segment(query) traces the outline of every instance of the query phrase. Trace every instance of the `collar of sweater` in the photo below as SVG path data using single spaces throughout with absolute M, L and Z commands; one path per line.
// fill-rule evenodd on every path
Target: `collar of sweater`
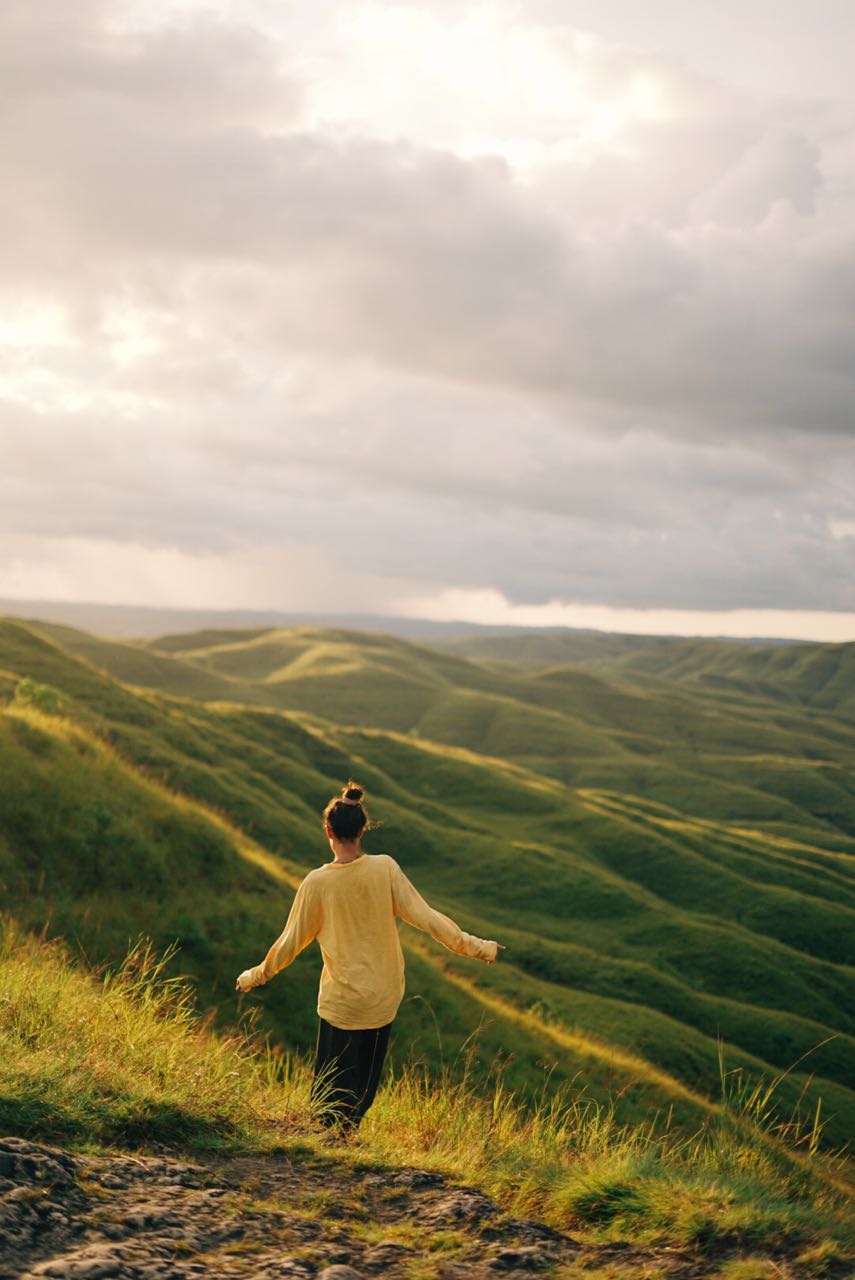
M 367 856 L 365 853 L 361 853 L 355 858 L 345 862 L 337 860 L 333 860 L 325 864 L 327 867 L 344 867 L 353 865 L 362 862 L 364 862 Z

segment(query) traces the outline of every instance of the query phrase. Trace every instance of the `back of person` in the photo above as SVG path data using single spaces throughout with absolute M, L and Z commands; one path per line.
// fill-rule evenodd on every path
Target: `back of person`
M 335 858 L 307 874 L 299 886 L 284 929 L 261 964 L 239 975 L 236 987 L 245 992 L 268 981 L 316 938 L 324 958 L 317 1004 L 319 1027 L 313 1093 L 322 1076 L 333 1087 L 323 1121 L 355 1128 L 374 1098 L 391 1026 L 405 992 L 405 965 L 396 922 L 398 917 L 435 938 L 452 951 L 493 964 L 504 945 L 463 932 L 453 920 L 431 907 L 416 890 L 393 856 L 361 852 L 360 841 L 368 825 L 361 787 L 350 781 L 339 796 L 332 799 L 323 811 L 324 829 Z
M 404 994 L 405 965 L 397 927 L 393 881 L 396 870 L 401 871 L 388 855 L 363 853 L 350 863 L 328 863 L 307 876 L 310 892 L 320 899 L 320 926 L 317 935 L 324 963 L 321 975 L 317 1010 L 320 1016 L 342 1029 L 374 1028 L 393 1020 Z

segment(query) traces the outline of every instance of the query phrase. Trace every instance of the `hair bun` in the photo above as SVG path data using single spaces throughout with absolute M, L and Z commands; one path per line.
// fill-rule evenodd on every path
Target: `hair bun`
M 341 798 L 344 802 L 355 805 L 361 803 L 364 795 L 364 788 L 353 782 L 349 781 L 347 785 L 342 789 Z

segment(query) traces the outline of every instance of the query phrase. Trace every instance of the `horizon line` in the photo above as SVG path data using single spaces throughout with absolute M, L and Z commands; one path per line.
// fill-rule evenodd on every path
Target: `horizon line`
M 505 602 L 506 617 L 480 618 L 436 611 L 404 612 L 331 611 L 306 608 L 264 608 L 256 606 L 215 606 L 136 603 L 58 598 L 0 597 L 0 614 L 19 619 L 71 625 L 68 617 L 55 616 L 100 612 L 117 618 L 145 615 L 182 618 L 192 625 L 196 620 L 205 625 L 238 626 L 314 625 L 334 627 L 348 623 L 356 629 L 371 629 L 364 624 L 394 624 L 412 631 L 429 632 L 462 629 L 478 632 L 580 633 L 608 636 L 634 636 L 661 639 L 701 639 L 778 644 L 807 643 L 845 644 L 855 642 L 855 615 L 838 611 L 746 609 L 718 610 L 628 609 L 611 606 L 566 605 L 518 606 Z M 851 636 L 825 637 L 795 632 L 786 626 L 784 635 L 774 629 L 773 618 L 793 620 L 804 614 L 806 632 L 811 630 L 808 619 L 846 618 L 851 625 Z M 755 619 L 769 614 L 770 630 L 714 630 L 712 619 L 724 621 L 729 616 L 746 614 Z M 687 630 L 678 625 L 665 626 L 662 619 L 684 619 L 689 626 L 693 615 L 708 624 L 700 630 Z M 559 609 L 564 615 L 572 611 L 580 616 L 575 620 L 548 617 Z M 642 629 L 638 615 L 649 615 L 650 629 Z M 600 618 L 600 626 L 585 620 L 585 614 Z M 614 615 L 614 625 L 601 625 L 608 614 Z M 631 625 L 618 625 L 621 618 Z

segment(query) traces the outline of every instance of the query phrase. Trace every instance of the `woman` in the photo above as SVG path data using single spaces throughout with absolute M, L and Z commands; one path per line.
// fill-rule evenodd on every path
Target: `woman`
M 317 1007 L 319 1025 L 311 1099 L 323 1101 L 322 1122 L 352 1134 L 373 1101 L 378 1085 L 393 1020 L 404 995 L 405 974 L 396 916 L 432 936 L 451 950 L 492 964 L 504 946 L 463 932 L 451 919 L 427 905 L 391 855 L 362 853 L 359 845 L 368 826 L 362 787 L 351 781 L 323 810 L 324 827 L 334 859 L 308 873 L 299 886 L 285 928 L 261 964 L 239 974 L 235 988 L 244 992 L 264 983 L 289 964 L 316 937 L 324 960 Z

